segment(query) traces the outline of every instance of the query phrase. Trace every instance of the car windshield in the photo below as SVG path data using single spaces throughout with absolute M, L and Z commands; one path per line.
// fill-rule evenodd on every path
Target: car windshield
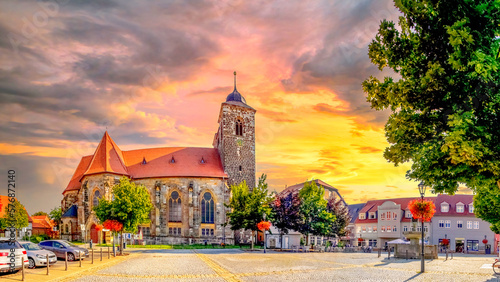
M 0 240 L 0 248 L 1 250 L 6 249 L 11 249 L 13 245 L 10 241 L 6 240 L 2 240 L 1 242 Z M 22 247 L 16 240 L 14 244 L 16 249 L 18 249 L 22 248 Z
M 78 246 L 70 242 L 66 241 L 60 241 L 60 243 L 67 247 L 78 247 Z
M 37 245 L 33 243 L 25 243 L 21 245 L 27 250 L 30 251 L 38 250 L 41 250 L 41 248 Z

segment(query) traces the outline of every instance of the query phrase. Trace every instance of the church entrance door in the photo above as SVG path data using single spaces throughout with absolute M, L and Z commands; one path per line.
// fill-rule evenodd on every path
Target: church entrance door
M 98 244 L 98 233 L 99 231 L 95 229 L 96 225 L 94 224 L 93 224 L 90 231 L 91 231 L 90 233 L 92 242 L 95 244 Z

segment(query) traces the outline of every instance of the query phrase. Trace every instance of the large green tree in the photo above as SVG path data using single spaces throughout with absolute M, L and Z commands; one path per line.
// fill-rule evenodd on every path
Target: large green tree
M 237 185 L 232 185 L 231 188 L 232 195 L 229 203 L 227 206 L 232 210 L 228 213 L 229 221 L 232 230 L 238 230 L 243 229 L 252 231 L 252 250 L 253 248 L 255 233 L 258 229 L 257 224 L 264 219 L 264 213 L 268 218 L 271 213 L 270 203 L 272 199 L 268 194 L 268 186 L 266 182 L 267 175 L 263 174 L 259 179 L 257 187 L 250 191 L 245 181 L 244 181 Z
M 12 202 L 10 202 L 6 205 L 4 205 L 5 210 L 5 214 L 2 222 L 0 225 L 6 226 L 7 229 L 12 229 L 11 232 L 15 232 L 16 238 L 17 238 L 19 230 L 25 227 L 28 227 L 29 223 L 29 219 L 28 214 L 25 209 L 23 205 L 16 199 Z
M 112 201 L 107 200 L 103 198 L 99 200 L 99 204 L 94 209 L 95 213 L 100 222 L 103 222 L 107 220 L 116 220 L 123 224 L 123 229 L 121 232 L 121 237 L 120 246 L 123 246 L 123 231 L 134 233 L 136 233 L 139 224 L 148 223 L 149 221 L 149 214 L 152 208 L 152 206 L 149 193 L 146 187 L 130 182 L 128 178 L 122 177 L 119 184 L 115 185 L 112 190 L 114 197 Z M 123 247 L 121 247 L 119 252 L 123 253 Z
M 399 28 L 392 22 L 383 19 L 376 37 L 369 46 L 369 58 L 379 69 L 390 68 L 394 74 L 381 80 L 373 76 L 363 82 L 363 88 L 372 107 L 377 110 L 390 110 L 391 114 L 385 126 L 386 137 L 390 145 L 384 152 L 384 157 L 396 165 L 406 162 L 413 162 L 407 174 L 408 179 L 422 181 L 436 192 L 455 193 L 461 183 L 476 191 L 475 202 L 477 215 L 495 224 L 500 222 L 500 213 L 486 215 L 484 209 L 489 206 L 483 202 L 486 194 L 495 205 L 500 206 L 500 62 L 498 57 L 500 44 L 500 1 L 496 0 L 449 0 L 433 1 L 401 0 L 395 3 L 403 15 L 399 19 Z
M 306 245 L 309 245 L 309 234 L 323 236 L 327 236 L 331 234 L 336 218 L 334 215 L 327 210 L 327 202 L 324 198 L 324 188 L 316 185 L 315 181 L 305 182 L 304 186 L 298 194 L 300 200 L 299 215 L 299 221 L 296 227 L 298 231 L 306 236 Z
M 300 200 L 298 197 L 298 193 L 291 192 L 286 194 L 281 195 L 279 194 L 275 195 L 275 199 L 271 204 L 272 211 L 271 216 L 271 220 L 274 226 L 279 229 L 281 240 L 280 240 L 283 244 L 283 234 L 288 234 L 290 230 L 295 230 L 300 219 Z
M 346 228 L 351 220 L 351 216 L 349 215 L 349 211 L 347 205 L 339 198 L 332 198 L 328 200 L 327 211 L 335 215 L 336 219 L 332 227 L 331 231 L 330 236 L 336 236 L 338 237 L 345 236 L 347 232 Z
M 62 210 L 60 206 L 59 206 L 52 209 L 49 214 L 50 219 L 54 221 L 54 222 L 58 228 L 59 231 L 61 229 L 59 228 L 62 222 L 61 217 L 62 219 Z

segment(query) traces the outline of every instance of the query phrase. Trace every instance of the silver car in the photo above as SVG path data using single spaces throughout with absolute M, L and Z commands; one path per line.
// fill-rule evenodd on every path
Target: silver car
M 39 243 L 39 246 L 43 249 L 53 252 L 59 258 L 65 259 L 65 255 L 67 254 L 68 261 L 79 260 L 81 255 L 82 259 L 89 255 L 89 251 L 86 249 L 73 244 L 65 240 L 46 240 Z
M 8 238 L 0 238 L 0 272 L 18 271 L 22 268 L 23 264 L 27 267 L 28 261 L 26 251 L 17 241 L 12 241 Z
M 41 249 L 38 245 L 31 242 L 26 241 L 22 241 L 20 242 L 19 242 L 24 248 L 27 252 L 29 264 L 29 268 L 34 268 L 37 266 L 46 266 L 47 264 L 47 260 L 46 256 L 49 255 L 49 261 L 50 265 L 54 264 L 57 262 L 57 258 L 55 254 L 53 252 L 46 250 Z

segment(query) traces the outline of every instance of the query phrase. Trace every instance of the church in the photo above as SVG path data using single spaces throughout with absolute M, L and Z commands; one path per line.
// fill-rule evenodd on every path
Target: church
M 112 200 L 112 188 L 122 176 L 128 177 L 134 183 L 143 185 L 148 189 L 153 207 L 150 216 L 150 223 L 138 227 L 144 239 L 154 239 L 158 242 L 169 244 L 192 243 L 234 243 L 234 235 L 229 226 L 223 227 L 227 220 L 227 209 L 223 203 L 229 203 L 231 193 L 229 187 L 233 184 L 237 184 L 245 180 L 251 190 L 255 185 L 255 116 L 256 110 L 247 104 L 245 98 L 237 91 L 235 82 L 234 91 L 227 96 L 226 101 L 221 104 L 218 121 L 218 129 L 214 136 L 212 148 L 186 147 L 172 147 L 150 148 L 122 151 L 106 131 L 92 156 L 83 156 L 63 193 L 61 204 L 63 214 L 61 230 L 62 239 L 71 240 L 91 240 L 97 242 L 98 238 L 109 239 L 109 232 L 97 230 L 98 221 L 92 209 L 101 198 Z

